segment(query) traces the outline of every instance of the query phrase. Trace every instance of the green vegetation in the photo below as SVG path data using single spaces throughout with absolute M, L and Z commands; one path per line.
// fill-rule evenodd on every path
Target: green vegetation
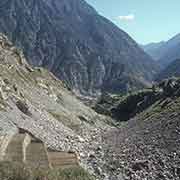
M 0 165 L 0 179 L 3 180 L 94 180 L 94 178 L 86 172 L 86 171 L 79 167 L 80 168 L 61 169 L 40 170 L 34 170 L 24 165 L 16 163 L 6 162 L 1 162 Z
M 160 93 L 158 92 L 153 91 L 153 89 L 143 89 L 145 90 L 138 91 L 124 95 L 123 97 L 120 93 L 120 95 L 116 95 L 106 94 L 102 95 L 98 102 L 96 104 L 93 108 L 94 109 L 99 113 L 111 116 L 112 117 L 118 121 L 126 121 L 135 116 L 136 114 L 141 112 L 150 106 L 154 103 L 160 98 L 161 98 Z
M 150 119 L 157 119 L 157 120 L 161 117 L 167 117 L 167 115 L 179 112 L 180 106 L 180 98 L 176 98 L 176 100 L 169 98 L 170 99 L 166 99 L 162 101 L 158 101 L 148 109 L 140 114 L 141 118 L 144 120 L 148 121 Z
M 79 121 L 75 121 L 72 117 L 65 116 L 67 115 L 62 112 L 60 113 L 62 114 L 55 112 L 51 111 L 53 110 L 48 110 L 49 113 L 57 120 L 62 123 L 66 126 L 72 129 L 73 130 L 79 131 L 78 130 L 80 129 L 79 125 L 80 127 L 80 123 Z

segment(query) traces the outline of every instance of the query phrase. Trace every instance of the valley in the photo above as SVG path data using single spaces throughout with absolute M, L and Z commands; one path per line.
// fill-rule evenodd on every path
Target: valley
M 179 53 L 180 35 L 178 34 L 169 40 L 145 45 L 140 45 L 127 33 L 102 15 L 84 0 L 31 0 L 27 1 L 17 0 L 7 0 L 0 3 L 0 180 L 11 180 L 180 180 L 180 82 Z M 134 25 L 135 15 L 119 16 L 120 21 L 130 21 Z
M 15 142 L 8 140 L 7 133 L 9 137 L 16 136 L 19 128 L 24 131 L 29 132 L 54 151 L 55 154 L 49 157 L 51 159 L 56 154 L 55 151 L 77 153 L 80 159 L 79 164 L 95 176 L 101 179 L 135 179 L 148 177 L 154 180 L 159 177 L 175 178 L 179 176 L 177 166 L 178 161 L 175 163 L 171 157 L 172 153 L 178 154 L 178 148 L 174 149 L 178 144 L 178 122 L 179 112 L 180 82 L 178 78 L 163 81 L 148 90 L 141 91 L 124 96 L 120 95 L 109 97 L 106 94 L 99 104 L 103 107 L 104 111 L 103 113 L 94 108 L 98 113 L 88 107 L 78 100 L 72 92 L 67 89 L 65 84 L 60 81 L 53 75 L 46 70 L 41 68 L 34 68 L 28 65 L 23 53 L 14 47 L 5 36 L 1 35 L 1 45 L 0 49 L 1 55 L 1 98 L 0 125 L 1 129 L 0 133 L 7 141 L 1 140 L 6 144 L 0 148 L 2 154 L 6 155 L 6 148 L 8 156 L 13 157 L 14 161 L 23 160 L 22 151 L 20 147 L 19 140 Z M 167 171 L 164 171 L 163 165 L 157 167 L 158 159 L 152 155 L 156 152 L 165 161 L 169 161 L 166 167 Z M 33 154 L 28 156 L 34 158 L 32 162 L 34 164 L 41 156 L 33 156 L 38 153 L 33 150 L 37 146 L 32 144 Z M 166 122 L 170 127 L 164 132 Z M 27 154 L 31 154 L 31 147 L 27 149 Z M 36 148 L 39 152 L 41 148 L 42 144 Z M 31 165 L 31 160 L 27 156 L 27 160 Z M 48 161 L 44 156 L 42 162 Z M 7 148 L 13 143 L 12 147 L 16 149 Z M 172 168 L 175 174 L 171 173 Z M 161 171 L 157 170 L 161 167 Z

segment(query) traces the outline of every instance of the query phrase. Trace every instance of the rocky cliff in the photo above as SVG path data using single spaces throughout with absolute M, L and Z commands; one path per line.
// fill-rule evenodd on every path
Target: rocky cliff
M 77 93 L 89 95 L 97 95 L 102 90 L 110 92 L 125 92 L 129 87 L 133 88 L 140 88 L 149 85 L 152 79 L 152 76 L 157 72 L 158 68 L 151 58 L 140 49 L 134 40 L 108 20 L 101 16 L 83 0 L 31 0 L 27 1 L 15 0 L 6 0 L 1 2 L 0 3 L 0 31 L 7 35 L 17 46 L 23 50 L 30 64 L 36 66 L 42 66 L 48 69 L 52 72 L 59 78 L 67 83 L 69 87 Z

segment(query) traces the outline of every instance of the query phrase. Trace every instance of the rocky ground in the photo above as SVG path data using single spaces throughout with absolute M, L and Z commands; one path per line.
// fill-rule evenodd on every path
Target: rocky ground
M 180 86 L 180 79 L 171 79 L 163 81 L 160 85 L 163 89 L 162 98 L 158 100 L 153 104 L 145 110 L 128 121 L 121 124 L 118 130 L 117 129 L 113 129 L 107 133 L 108 134 L 104 137 L 107 145 L 107 149 L 106 155 L 109 162 L 108 164 L 112 164 L 112 172 L 118 168 L 123 171 L 123 178 L 127 180 L 133 179 L 134 180 L 173 180 L 180 180 L 180 150 L 179 146 L 180 142 L 180 98 L 179 94 Z

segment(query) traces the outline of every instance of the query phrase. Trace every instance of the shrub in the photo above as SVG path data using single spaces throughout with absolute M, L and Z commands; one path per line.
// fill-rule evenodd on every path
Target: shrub
M 70 168 L 66 169 L 50 169 L 42 170 L 32 169 L 28 167 L 25 165 L 16 163 L 8 162 L 1 162 L 0 165 L 0 180 L 94 180 L 94 178 L 90 175 L 83 169 L 79 167 Z

